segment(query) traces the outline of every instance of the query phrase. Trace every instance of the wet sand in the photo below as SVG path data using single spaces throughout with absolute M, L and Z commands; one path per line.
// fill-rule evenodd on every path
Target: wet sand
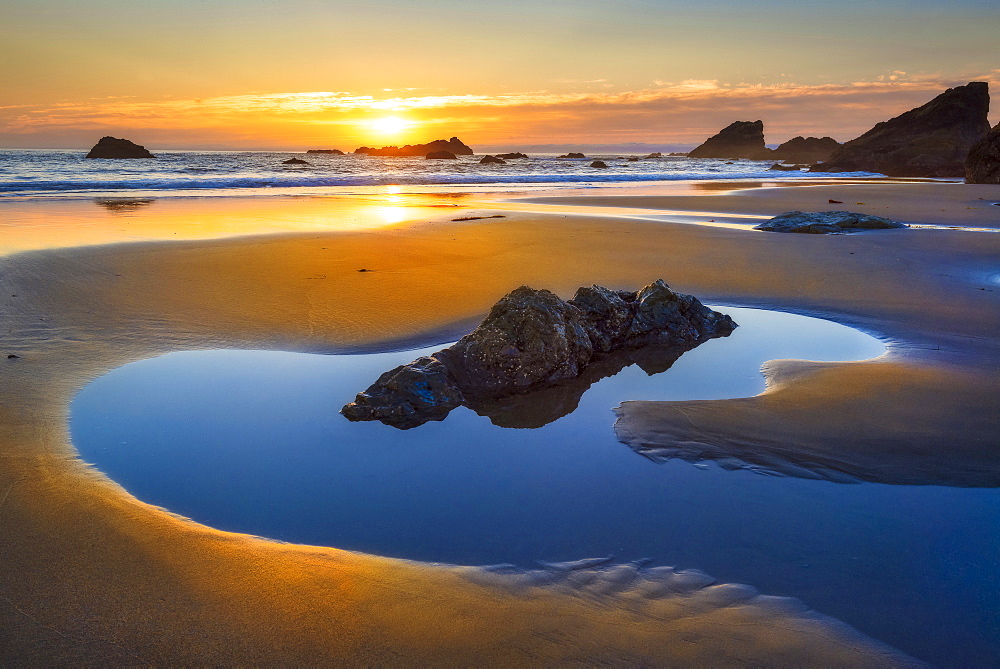
M 894 342 L 890 354 L 876 361 L 841 364 L 771 363 L 769 392 L 756 398 L 700 403 L 626 403 L 618 426 L 634 446 L 661 448 L 667 437 L 714 448 L 705 457 L 761 458 L 804 475 L 841 475 L 893 483 L 997 485 L 998 341 L 1000 234 L 908 229 L 825 238 L 606 218 L 506 212 L 507 218 L 454 223 L 445 217 L 371 231 L 295 233 L 236 239 L 140 243 L 34 251 L 0 257 L 0 454 L 5 464 L 0 471 L 0 621 L 7 639 L 0 652 L 7 662 L 456 664 L 633 663 L 879 666 L 908 661 L 840 624 L 803 609 L 710 587 L 652 598 L 629 586 L 616 594 L 570 588 L 564 581 L 544 587 L 497 587 L 479 572 L 410 563 L 330 549 L 293 546 L 209 529 L 140 502 L 77 459 L 67 433 L 68 401 L 85 382 L 124 363 L 174 350 L 234 347 L 332 352 L 373 350 L 444 341 L 468 330 L 500 295 L 523 283 L 569 295 L 576 286 L 595 283 L 630 289 L 658 278 L 711 302 L 778 308 L 829 317 L 887 336 Z M 732 195 L 697 196 L 699 211 L 727 206 Z M 786 188 L 767 195 L 772 206 L 804 189 Z

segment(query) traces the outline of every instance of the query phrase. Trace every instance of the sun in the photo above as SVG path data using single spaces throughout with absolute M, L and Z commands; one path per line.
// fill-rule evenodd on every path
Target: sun
M 393 135 L 398 134 L 410 127 L 413 123 L 409 120 L 398 117 L 383 117 L 385 118 L 376 119 L 369 122 L 370 127 L 376 132 L 383 135 Z

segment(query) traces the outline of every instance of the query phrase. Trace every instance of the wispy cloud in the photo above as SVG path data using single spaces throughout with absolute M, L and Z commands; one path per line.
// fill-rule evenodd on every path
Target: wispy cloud
M 269 127 L 270 136 L 286 141 L 300 135 L 304 126 L 343 127 L 345 140 L 353 137 L 347 129 L 383 113 L 405 114 L 422 124 L 449 125 L 457 132 L 478 134 L 478 141 L 494 142 L 502 138 L 532 141 L 558 137 L 599 141 L 604 137 L 639 140 L 697 141 L 735 118 L 764 118 L 770 133 L 786 134 L 815 133 L 853 136 L 876 122 L 925 101 L 945 88 L 974 79 L 1000 83 L 1000 69 L 958 79 L 936 74 L 909 74 L 900 70 L 885 73 L 874 80 L 847 84 L 801 85 L 790 82 L 725 84 L 715 80 L 654 81 L 650 87 L 633 91 L 557 93 L 543 90 L 501 95 L 463 94 L 414 94 L 418 89 L 383 90 L 380 95 L 363 95 L 342 91 L 256 93 L 199 99 L 138 100 L 133 98 L 111 98 L 70 101 L 44 106 L 18 105 L 0 108 L 0 132 L 5 136 L 73 130 L 87 131 L 105 128 L 155 129 L 160 137 L 170 130 L 210 130 L 222 136 L 245 137 L 248 127 Z M 587 84 L 606 83 L 599 79 Z

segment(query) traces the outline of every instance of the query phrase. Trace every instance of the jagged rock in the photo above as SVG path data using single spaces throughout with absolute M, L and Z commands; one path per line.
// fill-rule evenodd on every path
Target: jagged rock
M 658 158 L 662 157 L 662 153 L 660 152 L 653 152 L 644 157 L 649 158 Z M 673 155 L 687 155 L 685 154 L 670 154 Z
M 989 131 L 988 115 L 989 105 L 988 83 L 972 82 L 967 85 L 949 89 L 929 102 L 892 119 L 878 124 L 859 137 L 846 143 L 832 154 L 827 162 L 810 168 L 815 172 L 869 171 L 900 177 L 956 177 L 965 175 L 965 161 L 971 146 Z
M 602 168 L 606 169 L 608 166 L 604 161 L 598 160 L 596 160 L 592 162 L 590 166 L 593 168 Z
M 878 229 L 907 228 L 905 224 L 881 217 L 860 213 L 844 211 L 810 212 L 793 211 L 784 213 L 754 227 L 755 229 L 764 231 L 821 234 L 846 232 L 861 229 Z
M 311 163 L 301 159 L 296 158 L 292 158 L 281 162 L 282 164 L 291 165 L 310 165 Z
M 449 151 L 433 151 L 426 154 L 425 159 L 438 159 L 457 160 L 457 156 L 453 153 Z
M 690 152 L 687 155 L 692 158 L 749 158 L 762 153 L 765 148 L 762 120 L 752 121 L 737 121 L 731 124 Z
M 572 152 L 559 156 L 559 158 L 568 159 L 584 159 L 586 158 L 585 154 L 577 152 Z
M 599 287 L 581 288 L 569 302 L 548 291 L 521 286 L 498 301 L 480 326 L 450 347 L 384 374 L 341 411 L 350 420 L 377 420 L 406 430 L 429 420 L 440 420 L 459 403 L 490 416 L 495 412 L 510 414 L 510 407 L 519 403 L 503 400 L 517 394 L 546 391 L 559 386 L 566 388 L 554 412 L 562 416 L 560 406 L 575 406 L 586 387 L 609 372 L 599 365 L 585 375 L 590 366 L 622 351 L 646 346 L 690 348 L 709 338 L 728 335 L 736 326 L 728 316 L 708 309 L 692 296 L 674 293 L 661 279 L 635 293 Z M 612 374 L 638 358 L 634 355 L 602 363 Z M 665 367 L 669 366 L 683 350 L 670 350 Z
M 1000 122 L 996 126 L 970 148 L 965 164 L 966 173 L 965 178 L 965 183 L 990 184 L 1000 184 Z
M 481 159 L 479 164 L 492 164 L 505 165 L 506 161 L 499 157 L 491 155 L 487 155 Z
M 336 149 L 311 149 L 306 151 L 307 154 L 321 154 L 342 155 L 346 155 L 343 151 Z
M 343 407 L 341 411 L 350 421 L 379 420 L 403 429 L 417 426 L 431 420 L 443 420 L 451 410 L 461 405 L 463 399 L 461 393 L 451 380 L 447 370 L 440 361 L 432 357 L 422 357 L 408 365 L 400 366 L 383 374 L 365 393 L 359 394 L 356 401 Z
M 768 150 L 766 154 L 759 159 L 769 160 L 773 159 L 788 162 L 812 164 L 828 160 L 832 153 L 842 145 L 831 137 L 815 138 L 798 136 L 781 144 L 775 150 Z
M 530 157 L 525 154 L 518 152 L 514 152 L 510 153 L 506 153 L 498 154 L 496 157 L 507 160 L 514 159 L 526 159 Z
M 446 140 L 435 140 L 426 144 L 406 145 L 402 147 L 390 146 L 380 148 L 360 147 L 355 150 L 355 154 L 365 154 L 375 156 L 406 157 L 425 157 L 429 153 L 446 151 L 456 155 L 473 155 L 473 150 L 456 137 Z
M 86 156 L 89 159 L 127 159 L 154 158 L 156 157 L 143 147 L 128 140 L 105 136 L 94 146 Z

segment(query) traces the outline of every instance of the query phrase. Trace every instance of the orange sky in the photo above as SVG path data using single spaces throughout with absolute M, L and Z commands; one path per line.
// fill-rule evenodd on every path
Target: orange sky
M 769 144 L 801 134 L 851 139 L 878 122 L 926 101 L 949 86 L 980 79 L 1000 84 L 995 35 L 1000 34 L 1000 9 L 993 2 L 962 0 L 944 7 L 922 0 L 890 0 L 880 3 L 841 0 L 836 6 L 812 0 L 763 0 L 754 4 L 706 0 L 693 6 L 669 0 L 498 2 L 487 5 L 450 0 L 278 1 L 111 0 L 0 0 L 0 115 L 0 147 L 86 148 L 102 135 L 125 136 L 152 148 L 343 149 L 427 140 L 456 134 L 475 147 L 644 143 L 694 145 L 734 120 L 764 120 Z M 378 122 L 388 117 L 406 121 L 402 130 Z

